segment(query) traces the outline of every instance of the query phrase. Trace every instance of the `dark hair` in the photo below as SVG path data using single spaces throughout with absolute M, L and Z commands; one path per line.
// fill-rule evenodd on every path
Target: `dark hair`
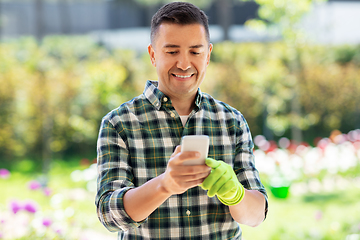
M 196 23 L 200 24 L 205 27 L 207 41 L 210 43 L 210 37 L 208 23 L 208 18 L 204 12 L 194 5 L 190 3 L 184 2 L 174 2 L 166 4 L 162 7 L 156 12 L 152 18 L 151 25 L 151 43 L 154 39 L 159 27 L 163 23 L 174 23 L 182 25 L 192 24 Z

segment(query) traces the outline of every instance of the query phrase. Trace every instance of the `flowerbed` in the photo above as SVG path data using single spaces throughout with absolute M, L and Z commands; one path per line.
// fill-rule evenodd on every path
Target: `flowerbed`
M 360 186 L 360 149 L 360 128 L 344 134 L 335 130 L 329 138 L 317 139 L 315 148 L 305 143 L 297 144 L 286 138 L 281 138 L 277 144 L 273 141 L 268 141 L 261 135 L 255 137 L 254 140 L 257 148 L 254 152 L 256 160 L 256 164 L 257 168 L 270 188 L 275 188 L 290 187 L 291 194 L 298 195 L 303 195 L 308 193 L 331 192 L 340 189 L 345 189 L 353 184 Z
M 116 239 L 116 234 L 110 234 L 101 225 L 97 219 L 94 203 L 94 199 L 96 186 L 96 163 L 86 167 L 80 166 L 76 169 L 60 169 L 60 166 L 54 168 L 48 180 L 44 176 L 37 177 L 22 174 L 17 172 L 11 173 L 5 169 L 0 169 L 0 185 L 5 193 L 5 198 L 0 199 L 0 239 L 78 239 L 82 240 L 103 239 Z

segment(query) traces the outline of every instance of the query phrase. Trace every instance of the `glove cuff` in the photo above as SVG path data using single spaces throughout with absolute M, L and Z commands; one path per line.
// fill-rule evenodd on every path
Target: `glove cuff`
M 224 199 L 219 196 L 217 196 L 220 202 L 222 202 L 224 205 L 231 206 L 235 205 L 241 202 L 244 197 L 245 193 L 244 187 L 240 184 L 235 197 L 231 199 Z

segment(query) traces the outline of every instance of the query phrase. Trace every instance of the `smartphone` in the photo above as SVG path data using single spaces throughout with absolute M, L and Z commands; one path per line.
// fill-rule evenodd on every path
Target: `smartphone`
M 209 145 L 209 136 L 205 135 L 187 135 L 182 137 L 181 144 L 181 152 L 190 151 L 195 151 L 199 152 L 201 156 L 197 159 L 184 161 L 183 165 L 205 165 L 205 159 L 206 159 L 208 155 Z

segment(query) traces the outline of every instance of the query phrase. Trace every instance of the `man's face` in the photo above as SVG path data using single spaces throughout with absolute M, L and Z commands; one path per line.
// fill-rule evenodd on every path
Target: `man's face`
M 159 84 L 157 88 L 170 97 L 182 99 L 189 97 L 194 97 L 205 76 L 207 66 L 208 66 L 212 49 L 212 45 L 207 42 L 205 28 L 200 24 L 182 25 L 176 24 L 162 23 L 159 28 L 153 43 L 149 45 L 148 50 L 152 64 L 156 67 Z

